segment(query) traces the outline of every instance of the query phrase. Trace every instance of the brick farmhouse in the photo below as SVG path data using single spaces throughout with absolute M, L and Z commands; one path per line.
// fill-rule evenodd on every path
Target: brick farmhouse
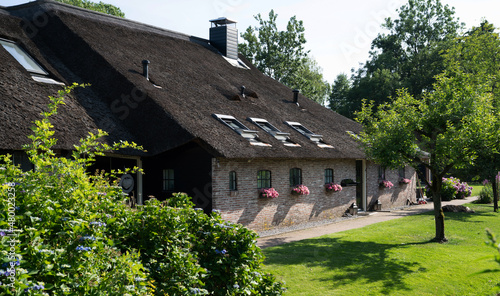
M 34 120 L 38 119 L 48 103 L 48 96 L 56 94 L 57 90 L 74 82 L 92 84 L 86 88 L 80 88 L 70 95 L 53 122 L 58 140 L 55 150 L 62 157 L 68 156 L 79 139 L 98 129 L 107 130 L 110 135 L 103 140 L 110 143 L 121 140 L 133 141 L 143 146 L 147 151 L 122 151 L 99 158 L 92 169 L 117 169 L 137 165 L 145 171 L 144 175 L 123 176 L 122 187 L 141 204 L 149 198 L 167 199 L 174 192 L 187 192 L 196 204 L 207 212 L 219 210 L 225 219 L 259 230 L 340 217 L 355 203 L 361 212 L 372 210 L 378 205 L 383 209 L 400 207 L 415 201 L 416 174 L 413 169 L 386 170 L 368 160 L 351 135 L 361 131 L 360 125 L 320 105 L 258 71 L 250 62 L 237 52 L 238 33 L 234 22 L 224 17 L 207 22 L 208 40 L 47 0 L 40 0 L 17 6 L 0 7 L 0 46 L 0 153 L 13 153 L 15 161 L 25 169 L 32 169 L 22 149 Z M 275 198 L 262 197 L 260 191 L 273 187 L 280 195 Z M 297 185 L 306 185 L 309 195 L 294 195 L 291 190 Z M 324 184 L 343 184 L 342 191 L 328 191 Z M 395 185 L 388 189 L 379 184 L 386 179 Z

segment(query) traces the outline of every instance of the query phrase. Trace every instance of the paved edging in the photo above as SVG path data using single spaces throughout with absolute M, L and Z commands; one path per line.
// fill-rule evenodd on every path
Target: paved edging
M 410 207 L 400 210 L 386 212 L 374 212 L 366 216 L 361 216 L 310 228 L 292 231 L 264 237 L 258 239 L 257 244 L 259 247 L 264 248 L 315 237 L 322 236 L 327 234 L 359 228 L 376 223 L 431 211 L 433 210 L 433 202 L 426 203 L 428 204 L 410 206 Z M 442 202 L 442 206 L 449 205 L 460 205 L 473 202 L 478 198 L 476 197 L 471 197 L 464 199 L 458 199 L 451 201 Z

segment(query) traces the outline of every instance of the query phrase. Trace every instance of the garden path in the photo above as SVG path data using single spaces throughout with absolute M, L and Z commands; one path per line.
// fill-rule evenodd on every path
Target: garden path
M 428 202 L 427 204 L 417 205 L 413 205 L 400 210 L 373 212 L 367 212 L 366 215 L 360 215 L 348 219 L 344 219 L 330 223 L 304 229 L 297 230 L 268 235 L 264 232 L 259 234 L 262 236 L 257 240 L 257 245 L 262 248 L 266 248 L 300 240 L 318 237 L 324 235 L 362 227 L 376 223 L 390 220 L 431 211 L 433 210 L 433 202 Z M 478 198 L 476 197 L 469 197 L 465 199 L 457 199 L 450 201 L 443 201 L 441 206 L 450 205 L 460 205 L 473 202 Z

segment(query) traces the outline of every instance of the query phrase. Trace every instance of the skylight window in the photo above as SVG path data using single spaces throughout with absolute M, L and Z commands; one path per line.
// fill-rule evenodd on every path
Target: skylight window
M 14 42 L 4 39 L 0 39 L 0 45 L 20 63 L 26 70 L 32 74 L 32 78 L 36 81 L 46 83 L 63 85 L 63 83 L 57 81 L 51 78 L 47 77 L 50 74 L 40 66 L 30 55 Z
M 298 122 L 294 122 L 286 121 L 285 123 L 294 129 L 308 138 L 317 145 L 321 148 L 332 148 L 334 147 L 330 145 L 325 143 L 322 138 L 322 135 L 315 134 L 311 131 Z
M 251 145 L 259 146 L 263 146 L 270 147 L 271 145 L 263 142 L 257 137 L 258 131 L 251 130 L 242 123 L 232 116 L 226 115 L 217 114 L 213 114 L 213 116 L 226 125 L 235 131 L 250 142 Z
M 249 120 L 274 137 L 278 140 L 282 142 L 285 146 L 294 147 L 299 147 L 301 146 L 291 141 L 289 137 L 291 135 L 288 133 L 282 132 L 266 120 L 265 119 L 257 118 L 249 118 Z

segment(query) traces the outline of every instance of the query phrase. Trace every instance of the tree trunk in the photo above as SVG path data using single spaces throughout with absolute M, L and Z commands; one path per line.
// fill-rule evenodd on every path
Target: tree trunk
M 435 220 L 435 229 L 436 233 L 433 241 L 443 243 L 448 241 L 445 236 L 445 232 L 444 219 L 445 218 L 444 213 L 442 209 L 441 197 L 442 177 L 437 177 L 433 174 L 432 181 L 432 186 L 431 188 L 433 196 L 433 200 Z
M 492 188 L 493 194 L 494 208 L 494 212 L 498 212 L 498 183 L 495 175 L 492 179 Z

